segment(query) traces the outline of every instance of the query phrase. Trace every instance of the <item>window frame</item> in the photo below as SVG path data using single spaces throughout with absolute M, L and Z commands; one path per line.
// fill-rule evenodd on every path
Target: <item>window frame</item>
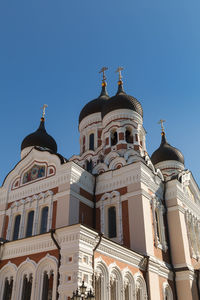
M 20 230 L 22 218 L 21 214 L 17 214 L 14 216 L 14 220 L 12 232 L 12 240 L 14 241 L 19 239 L 20 237 Z M 19 225 L 17 238 L 15 239 L 14 240 L 14 235 L 15 231 L 16 221 L 17 217 L 20 217 Z
M 29 210 L 26 213 L 26 219 L 25 234 L 24 236 L 25 238 L 30 237 L 34 235 L 34 228 L 35 214 L 35 210 L 33 209 Z M 29 216 L 31 221 L 30 222 L 32 221 L 31 233 L 31 235 L 29 231 L 31 230 L 27 227 L 30 225 L 29 222 Z M 32 220 L 31 219 L 31 213 L 33 213 Z
M 39 223 L 38 234 L 42 234 L 48 232 L 49 228 L 48 229 L 49 217 L 50 210 L 48 205 L 44 205 L 46 206 L 42 206 L 40 209 L 40 215 L 38 225 Z M 46 228 L 46 231 L 42 232 L 41 231 L 43 216 L 43 212 L 45 208 L 49 209 L 47 211 Z

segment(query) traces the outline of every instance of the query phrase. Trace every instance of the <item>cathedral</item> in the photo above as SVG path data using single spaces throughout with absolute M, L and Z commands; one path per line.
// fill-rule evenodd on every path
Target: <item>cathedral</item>
M 73 300 L 84 299 L 109 300 L 200 300 L 200 190 L 190 170 L 185 168 L 183 153 L 169 143 L 161 119 L 161 142 L 150 157 L 146 147 L 146 132 L 143 126 L 143 105 L 134 97 L 125 92 L 121 74 L 122 68 L 118 68 L 119 77 L 115 95 L 109 97 L 106 87 L 105 68 L 102 68 L 103 77 L 101 92 L 99 97 L 87 103 L 82 109 L 79 116 L 80 153 L 68 159 L 58 152 L 56 140 L 45 130 L 45 104 L 38 129 L 25 137 L 21 144 L 21 157 L 6 177 L 0 189 L 0 300 Z

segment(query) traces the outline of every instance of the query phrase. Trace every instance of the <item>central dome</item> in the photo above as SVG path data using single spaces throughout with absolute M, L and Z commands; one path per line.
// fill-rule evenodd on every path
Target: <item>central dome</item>
M 55 153 L 57 153 L 57 146 L 56 142 L 46 131 L 44 123 L 44 118 L 41 118 L 41 120 L 39 128 L 34 132 L 30 134 L 26 137 L 24 139 L 22 142 L 21 147 L 21 151 L 26 148 L 32 146 L 37 146 L 51 150 Z
M 81 111 L 79 117 L 79 125 L 83 119 L 88 116 L 94 113 L 96 113 L 101 112 L 104 105 L 109 98 L 109 97 L 106 90 L 106 85 L 104 86 L 103 84 L 102 89 L 100 96 L 98 98 L 91 101 L 86 104 Z
M 126 94 L 123 89 L 122 83 L 119 82 L 118 91 L 116 95 L 112 97 L 107 101 L 103 107 L 102 114 L 102 119 L 106 115 L 112 111 L 117 110 L 124 109 L 128 109 L 137 112 L 142 118 L 143 116 L 143 111 L 142 107 L 140 103 L 137 99 L 132 96 Z

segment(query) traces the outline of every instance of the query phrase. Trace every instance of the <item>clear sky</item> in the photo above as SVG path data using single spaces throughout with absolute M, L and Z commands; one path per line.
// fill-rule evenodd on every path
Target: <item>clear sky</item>
M 0 102 L 1 106 L 0 115 L 1 140 L 0 165 L 0 185 L 6 175 L 20 159 L 20 146 L 24 137 L 38 128 L 41 115 L 41 108 L 44 103 L 48 103 L 46 126 L 47 131 L 56 139 L 60 153 L 68 158 L 79 153 L 78 117 L 81 109 L 87 102 L 98 96 L 100 92 L 101 80 L 98 72 L 102 66 L 110 67 L 107 73 L 108 91 L 111 96 L 117 91 L 117 76 L 114 71 L 119 65 L 124 67 L 123 79 L 126 92 L 136 97 L 142 104 L 144 112 L 144 126 L 147 132 L 147 147 L 149 155 L 160 145 L 160 128 L 156 121 L 163 117 L 166 121 L 166 133 L 168 141 L 182 151 L 185 157 L 186 167 L 192 171 L 196 180 L 200 185 L 200 160 L 199 155 L 200 141 L 199 137 L 200 87 L 200 0 L 122 0 L 18 0 L 0 1 L 0 6 Z

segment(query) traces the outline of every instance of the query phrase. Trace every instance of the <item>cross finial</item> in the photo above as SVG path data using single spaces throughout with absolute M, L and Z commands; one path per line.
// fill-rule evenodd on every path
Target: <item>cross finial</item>
M 119 73 L 119 81 L 123 80 L 122 79 L 122 76 L 121 71 L 125 69 L 122 67 L 118 67 L 116 71 L 116 73 Z
M 45 109 L 49 106 L 46 104 L 44 104 L 42 108 L 43 111 L 42 116 L 43 120 L 45 116 Z
M 164 119 L 160 119 L 158 122 L 158 124 L 161 124 L 162 133 L 166 134 L 165 133 L 163 123 L 166 122 Z
M 103 73 L 103 77 L 102 81 L 104 84 L 106 79 L 105 72 L 106 71 L 109 69 L 106 67 L 102 67 L 102 68 L 99 72 L 99 73 Z

